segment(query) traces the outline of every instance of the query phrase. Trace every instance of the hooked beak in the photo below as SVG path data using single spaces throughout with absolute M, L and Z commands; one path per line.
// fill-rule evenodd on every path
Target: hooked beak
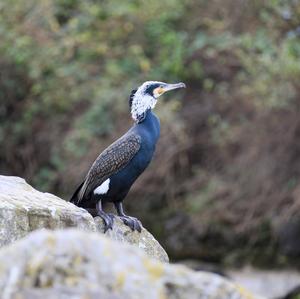
M 163 92 L 165 92 L 176 89 L 182 88 L 186 88 L 186 85 L 184 83 L 180 82 L 181 83 L 171 84 L 166 84 L 163 88 L 162 86 Z

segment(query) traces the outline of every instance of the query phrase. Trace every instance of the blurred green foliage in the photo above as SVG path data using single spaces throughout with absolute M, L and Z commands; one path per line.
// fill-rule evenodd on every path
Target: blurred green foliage
M 167 206 L 170 211 L 179 207 L 192 214 L 196 214 L 215 204 L 213 199 L 224 193 L 229 178 L 215 173 L 219 170 L 233 172 L 240 167 L 240 173 L 245 181 L 251 176 L 255 177 L 255 168 L 244 171 L 243 165 L 226 163 L 231 144 L 237 144 L 241 127 L 250 120 L 250 114 L 281 109 L 296 110 L 299 104 L 300 76 L 300 3 L 296 0 L 282 1 L 186 0 L 146 1 L 82 0 L 1 0 L 0 5 L 0 165 L 1 172 L 23 176 L 41 189 L 69 195 L 101 148 L 123 133 L 129 125 L 128 104 L 127 99 L 130 91 L 146 80 L 183 81 L 189 86 L 184 96 L 185 102 L 179 101 L 179 95 L 173 95 L 177 101 L 164 101 L 157 112 L 164 122 L 161 144 L 156 166 L 149 171 L 151 184 L 148 176 L 141 185 L 142 192 L 136 194 L 147 197 L 168 198 Z M 239 196 L 234 191 L 230 196 L 239 198 L 247 193 L 242 187 Z M 238 106 L 252 106 L 245 112 Z M 297 175 L 292 174 L 293 182 L 298 182 Z M 180 198 L 180 203 L 171 201 Z

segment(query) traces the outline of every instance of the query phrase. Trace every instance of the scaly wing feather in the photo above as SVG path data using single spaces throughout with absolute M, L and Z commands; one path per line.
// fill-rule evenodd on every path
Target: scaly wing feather
M 90 194 L 95 188 L 99 186 L 107 179 L 112 175 L 117 172 L 124 168 L 131 160 L 139 150 L 141 145 L 141 137 L 134 133 L 130 133 L 125 135 L 116 141 L 112 144 L 100 154 L 93 164 L 87 175 L 82 187 L 78 195 L 78 199 L 77 203 L 79 203 L 85 196 Z

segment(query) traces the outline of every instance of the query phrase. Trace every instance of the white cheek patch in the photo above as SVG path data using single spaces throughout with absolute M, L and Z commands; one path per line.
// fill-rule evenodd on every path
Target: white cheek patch
M 160 85 L 165 83 L 157 81 L 146 81 L 138 88 L 134 95 L 132 99 L 131 108 L 131 113 L 132 117 L 136 122 L 139 118 L 139 116 L 142 116 L 148 109 L 152 109 L 156 106 L 157 98 L 163 93 L 159 93 L 160 89 L 156 88 L 153 92 L 154 92 L 153 96 L 150 95 L 145 93 L 146 89 L 151 85 L 156 84 Z
M 94 190 L 94 194 L 105 194 L 107 193 L 109 189 L 110 179 L 108 179 L 105 181 L 99 186 Z
M 154 108 L 156 103 L 156 99 L 155 98 L 148 95 L 143 95 L 137 92 L 133 99 L 131 111 L 132 116 L 134 120 L 137 120 L 139 115 L 141 115 L 149 109 L 153 109 Z

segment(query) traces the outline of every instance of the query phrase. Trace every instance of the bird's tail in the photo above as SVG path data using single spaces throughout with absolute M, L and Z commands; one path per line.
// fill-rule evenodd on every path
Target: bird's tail
M 79 201 L 78 195 L 84 183 L 83 181 L 77 188 L 70 200 L 70 202 L 76 204 L 74 205 L 78 205 Z

